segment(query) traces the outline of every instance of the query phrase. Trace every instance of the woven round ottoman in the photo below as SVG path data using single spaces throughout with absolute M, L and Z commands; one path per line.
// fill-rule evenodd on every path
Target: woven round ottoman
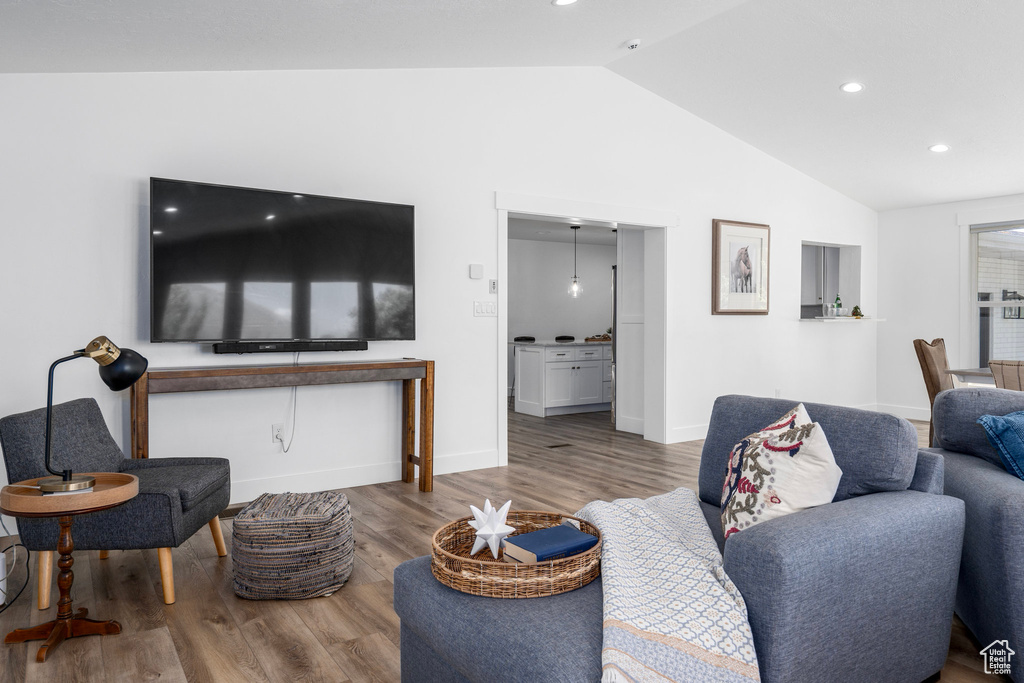
M 236 515 L 233 522 L 232 547 L 234 591 L 239 597 L 250 599 L 304 599 L 328 595 L 341 587 L 351 574 L 354 558 L 354 546 L 349 502 L 344 494 L 330 492 L 263 494 Z

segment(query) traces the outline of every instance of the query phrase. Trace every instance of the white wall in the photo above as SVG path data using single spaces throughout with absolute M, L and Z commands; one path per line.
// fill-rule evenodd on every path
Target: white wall
M 0 286 L 5 337 L 24 340 L 17 361 L 0 369 L 0 415 L 43 406 L 47 365 L 101 333 L 148 356 L 153 367 L 290 362 L 291 356 L 218 357 L 205 346 L 148 344 L 147 178 L 154 176 L 415 204 L 417 220 L 417 341 L 373 344 L 366 353 L 306 355 L 302 361 L 413 356 L 436 360 L 435 472 L 493 466 L 497 461 L 497 319 L 472 317 L 472 301 L 491 300 L 486 281 L 497 272 L 495 190 L 669 211 L 680 216 L 680 227 L 668 230 L 660 257 L 670 264 L 664 296 L 668 399 L 664 419 L 670 439 L 702 437 L 714 397 L 727 391 L 769 395 L 778 387 L 789 397 L 857 405 L 875 403 L 875 328 L 798 323 L 801 240 L 864 245 L 864 310 L 876 310 L 876 214 L 603 68 L 594 68 L 28 75 L 0 75 L 0 206 L 4 206 Z M 156 396 L 151 402 L 151 452 L 155 456 L 218 455 L 231 458 L 235 502 L 263 491 L 346 486 L 399 477 L 398 388 L 382 385 L 300 388 L 297 437 L 287 457 L 271 442 L 269 426 L 287 415 L 289 389 Z M 710 228 L 713 217 L 771 224 L 771 316 L 710 316 Z M 57 401 L 95 395 L 118 441 L 127 446 L 127 396 L 112 394 L 98 381 L 95 366 L 84 359 L 58 368 Z M 579 117 L 554 117 L 551 112 L 577 110 L 580 101 L 601 101 Z M 468 263 L 484 263 L 484 280 L 467 278 Z
M 587 336 L 605 333 L 611 325 L 611 269 L 617 260 L 615 246 L 578 244 L 577 273 L 583 286 L 583 294 L 575 300 L 567 294 L 568 284 L 573 271 L 573 244 L 511 239 L 508 248 L 508 335 L 510 340 L 516 336 L 529 335 L 541 340 L 553 340 L 556 335 L 569 334 L 581 341 Z
M 930 410 L 921 370 L 913 348 L 913 339 L 944 338 L 950 367 L 976 367 L 978 363 L 967 342 L 972 332 L 966 308 L 970 290 L 967 232 L 971 223 L 976 224 L 1024 219 L 1024 194 L 883 212 L 879 216 L 879 293 L 878 314 L 888 321 L 879 324 L 878 347 L 878 402 L 881 409 L 911 418 L 929 419 Z

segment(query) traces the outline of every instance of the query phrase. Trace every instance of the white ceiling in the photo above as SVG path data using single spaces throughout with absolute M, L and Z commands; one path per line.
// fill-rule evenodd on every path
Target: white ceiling
M 572 222 L 568 219 L 540 219 L 529 217 L 510 217 L 508 221 L 508 238 L 513 239 L 550 242 L 573 243 L 573 231 L 569 225 L 579 225 L 580 229 L 576 235 L 578 244 L 586 244 L 612 246 L 616 245 L 616 233 L 611 225 L 580 222 Z
M 0 72 L 77 72 L 474 67 L 604 65 L 625 52 L 624 42 L 639 37 L 653 44 L 745 0 L 585 0 L 573 6 L 557 7 L 545 0 L 0 0 Z
M 1024 61 L 1020 44 L 1024 5 L 1022 0 L 584 0 L 557 8 L 545 0 L 163 0 L 0 0 L 0 73 L 528 66 L 604 66 L 843 193 L 878 210 L 1024 192 Z M 840 93 L 838 85 L 851 79 L 867 84 L 857 96 Z M 951 145 L 951 151 L 939 156 L 926 148 L 939 141 Z M 643 40 L 639 50 L 627 51 L 624 44 L 635 37 Z
M 1013 0 L 754 0 L 610 65 L 611 69 L 854 199 L 879 210 L 1024 192 L 1024 58 L 1020 41 L 1024 23 L 1024 2 Z M 847 81 L 863 82 L 866 89 L 855 96 L 841 92 L 838 86 Z M 952 147 L 946 154 L 931 153 L 927 147 L 940 141 Z

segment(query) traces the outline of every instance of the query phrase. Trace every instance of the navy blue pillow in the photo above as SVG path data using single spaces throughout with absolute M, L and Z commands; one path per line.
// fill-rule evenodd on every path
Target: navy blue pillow
M 1024 480 L 1024 411 L 1019 411 L 1002 416 L 982 415 L 977 421 L 985 430 L 990 442 L 998 451 L 1005 468 L 1011 473 Z

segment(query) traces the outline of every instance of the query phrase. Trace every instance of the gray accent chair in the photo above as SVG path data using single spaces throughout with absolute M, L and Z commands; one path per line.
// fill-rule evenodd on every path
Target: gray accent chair
M 955 611 L 984 647 L 996 640 L 1007 640 L 1010 648 L 1018 653 L 1012 661 L 1012 679 L 1024 683 L 1024 636 L 1024 481 L 1007 471 L 977 420 L 982 415 L 1001 415 L 1024 410 L 1024 392 L 1003 389 L 959 388 L 940 393 L 936 398 L 933 411 L 936 448 L 926 449 L 945 460 L 945 494 L 965 501 L 966 524 Z
M 947 656 L 964 524 L 963 502 L 942 495 L 942 457 L 918 451 L 916 429 L 900 417 L 824 404 L 804 403 L 811 417 L 822 425 L 844 474 L 833 503 L 756 525 L 730 537 L 724 544 L 725 569 L 745 597 L 762 679 L 766 683 L 870 682 L 919 683 L 941 671 Z M 504 600 L 465 595 L 440 584 L 431 574 L 429 556 L 400 564 L 394 575 L 394 607 L 401 620 L 402 680 L 438 683 L 494 680 L 594 681 L 601 677 L 602 597 L 597 581 L 580 590 L 551 598 Z M 721 549 L 720 500 L 730 449 L 744 437 L 778 419 L 798 401 L 725 395 L 715 402 L 701 460 L 698 498 Z
M 75 550 L 101 550 L 101 559 L 110 550 L 158 548 L 164 602 L 171 605 L 175 601 L 171 548 L 178 547 L 204 525 L 209 525 L 219 556 L 227 556 L 218 516 L 228 503 L 230 495 L 229 461 L 222 458 L 178 458 L 126 459 L 110 434 L 96 401 L 90 397 L 52 406 L 52 463 L 55 470 L 72 469 L 77 473 L 96 472 L 126 472 L 139 478 L 139 494 L 125 504 L 106 510 L 76 517 L 72 523 Z M 0 418 L 0 439 L 9 483 L 48 475 L 44 466 L 45 412 L 44 408 Z M 20 539 L 29 550 L 38 552 L 39 610 L 49 607 L 52 557 L 58 538 L 58 524 L 55 518 L 17 518 Z

